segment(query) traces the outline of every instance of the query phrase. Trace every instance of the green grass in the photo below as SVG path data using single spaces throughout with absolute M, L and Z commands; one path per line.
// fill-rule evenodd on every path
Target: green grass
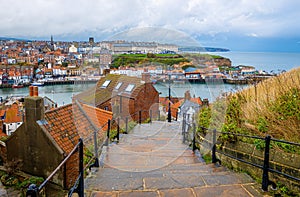
M 115 68 L 119 68 L 121 66 L 131 66 L 133 67 L 146 64 L 151 64 L 155 63 L 160 64 L 171 65 L 178 64 L 182 62 L 189 62 L 189 60 L 177 54 L 123 54 L 119 55 L 114 55 L 111 67 Z

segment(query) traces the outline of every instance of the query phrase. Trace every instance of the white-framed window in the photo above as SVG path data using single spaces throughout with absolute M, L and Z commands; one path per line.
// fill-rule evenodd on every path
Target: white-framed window
M 107 80 L 102 84 L 101 88 L 105 88 L 110 84 L 111 80 Z
M 133 84 L 129 84 L 125 90 L 126 92 L 130 92 L 134 89 L 135 85 Z
M 117 90 L 120 88 L 123 83 L 121 82 L 119 82 L 115 88 Z

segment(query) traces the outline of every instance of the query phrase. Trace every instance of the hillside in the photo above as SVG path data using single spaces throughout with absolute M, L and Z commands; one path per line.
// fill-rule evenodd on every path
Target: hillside
M 231 61 L 227 58 L 222 57 L 217 55 L 203 54 L 195 54 L 191 53 L 179 54 L 155 54 L 150 53 L 146 54 L 127 54 L 115 55 L 113 56 L 113 60 L 111 66 L 113 68 L 118 68 L 121 66 L 129 66 L 133 67 L 138 66 L 144 65 L 142 66 L 149 65 L 166 65 L 164 66 L 178 64 L 185 65 L 187 64 L 196 66 L 201 65 L 205 65 L 209 62 L 215 63 L 218 66 L 231 66 Z
M 200 124 L 208 126 L 210 124 L 224 131 L 250 134 L 254 135 L 265 136 L 268 134 L 278 139 L 282 139 L 295 142 L 300 142 L 300 68 L 297 68 L 273 78 L 266 80 L 234 94 L 227 96 L 225 100 L 220 100 L 213 104 L 210 109 L 203 109 L 200 115 Z M 220 115 L 223 110 L 222 119 Z M 220 124 L 216 123 L 219 121 Z

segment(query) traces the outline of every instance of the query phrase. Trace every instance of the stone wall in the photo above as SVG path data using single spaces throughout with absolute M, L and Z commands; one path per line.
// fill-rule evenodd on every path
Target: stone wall
M 6 146 L 4 142 L 0 141 L 0 165 L 4 165 L 2 164 L 5 163 L 7 159 L 7 153 Z

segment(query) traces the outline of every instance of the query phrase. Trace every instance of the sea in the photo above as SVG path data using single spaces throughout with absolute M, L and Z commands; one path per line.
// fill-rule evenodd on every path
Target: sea
M 253 66 L 257 69 L 271 73 L 280 73 L 300 66 L 300 53 L 278 53 L 256 52 L 235 52 L 231 51 L 227 52 L 209 53 L 211 54 L 220 55 L 229 58 L 232 62 L 232 66 L 244 65 Z M 209 82 L 205 84 L 174 83 L 169 84 L 167 83 L 159 83 L 154 85 L 157 90 L 160 94 L 160 96 L 168 96 L 170 87 L 172 97 L 183 97 L 185 92 L 189 89 L 192 97 L 208 98 L 211 103 L 218 97 L 225 93 L 237 91 L 247 87 L 247 85 L 235 85 L 225 84 L 218 82 L 213 83 Z M 56 102 L 60 106 L 71 103 L 73 96 L 95 85 L 90 83 L 84 84 L 81 83 L 72 85 L 68 84 L 64 85 L 56 85 L 39 87 L 39 96 L 46 96 Z M 4 98 L 12 96 L 27 96 L 29 92 L 28 88 L 21 88 L 17 89 L 7 88 L 2 88 L 0 91 L 0 97 Z

